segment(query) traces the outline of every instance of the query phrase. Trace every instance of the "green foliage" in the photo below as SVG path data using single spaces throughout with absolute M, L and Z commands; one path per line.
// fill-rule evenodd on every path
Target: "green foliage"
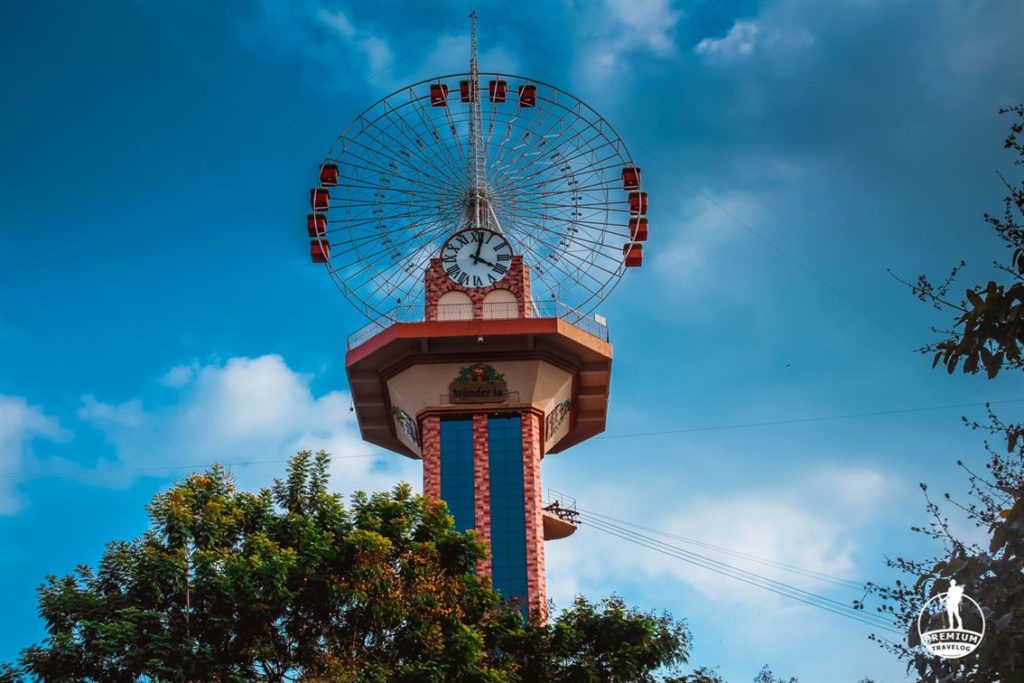
M 884 602 L 880 611 L 892 615 L 908 634 L 905 642 L 878 641 L 905 661 L 923 682 L 994 683 L 1024 680 L 1024 438 L 1024 425 L 1003 423 L 990 409 L 986 424 L 972 422 L 968 425 L 995 437 L 995 443 L 985 442 L 988 458 L 985 473 L 977 473 L 960 461 L 970 484 L 969 501 L 961 504 L 947 493 L 944 497 L 990 538 L 983 547 L 956 537 L 941 507 L 929 497 L 927 486 L 921 483 L 931 520 L 927 526 L 913 528 L 940 543 L 944 551 L 939 556 L 921 561 L 898 558 L 888 563 L 909 577 L 909 582 L 897 581 L 892 586 L 869 586 Z M 1002 217 L 985 214 L 985 220 L 1014 251 L 1009 265 L 995 265 L 1011 281 L 968 288 L 964 303 L 950 304 L 944 298 L 953 276 L 937 288 L 922 277 L 913 288 L 921 299 L 960 311 L 949 337 L 934 345 L 934 364 L 942 363 L 950 374 L 958 367 L 971 374 L 983 366 L 991 379 L 1003 369 L 1023 369 L 1021 346 L 1024 337 L 1024 227 L 1019 216 L 1024 216 L 1024 182 L 1015 187 L 1004 180 L 1008 191 Z M 926 600 L 946 590 L 950 579 L 956 579 L 984 609 L 987 625 L 985 636 L 976 652 L 961 659 L 948 660 L 928 655 L 919 642 L 916 619 Z M 1024 164 L 1024 104 L 1002 111 L 1017 115 L 1004 146 L 1020 156 L 1016 163 Z
M 724 679 L 714 670 L 707 667 L 701 667 L 688 674 L 684 675 L 678 678 L 672 679 L 671 683 L 726 683 Z
M 941 362 L 951 375 L 959 366 L 964 373 L 973 374 L 984 368 L 989 378 L 993 378 L 1004 368 L 1024 368 L 1024 248 L 1024 180 L 1014 184 L 1001 177 L 1007 191 L 1001 215 L 985 213 L 984 220 L 1004 242 L 1010 251 L 1010 256 L 1005 263 L 992 264 L 1005 281 L 990 280 L 986 284 L 969 287 L 960 302 L 948 300 L 949 291 L 964 262 L 955 267 L 944 282 L 934 283 L 923 275 L 910 287 L 920 299 L 934 304 L 937 308 L 955 311 L 952 329 L 940 330 L 944 338 L 921 350 L 933 354 L 933 367 Z M 1024 104 L 999 111 L 1018 117 L 1011 124 L 1011 129 L 1004 142 L 1004 147 L 1016 154 L 1015 165 L 1024 165 Z
M 595 605 L 579 600 L 550 624 L 526 623 L 517 606 L 506 604 L 473 571 L 486 552 L 474 534 L 457 532 L 444 504 L 433 502 L 400 484 L 391 493 L 355 494 L 350 507 L 328 489 L 328 454 L 301 452 L 291 460 L 286 477 L 257 493 L 240 492 L 221 466 L 191 477 L 155 497 L 148 507 L 152 527 L 137 540 L 109 544 L 96 570 L 81 565 L 70 577 L 48 577 L 39 590 L 39 610 L 49 634 L 43 643 L 25 649 L 16 665 L 0 668 L 0 681 L 94 682 L 165 681 L 169 682 L 330 681 L 513 681 L 551 679 L 585 681 L 654 681 L 655 671 L 685 662 L 690 638 L 682 623 L 627 608 L 615 597 Z
M 776 677 L 766 664 L 757 675 L 753 678 L 753 683 L 798 683 L 798 680 L 794 677 L 789 678 L 788 680 L 781 677 Z

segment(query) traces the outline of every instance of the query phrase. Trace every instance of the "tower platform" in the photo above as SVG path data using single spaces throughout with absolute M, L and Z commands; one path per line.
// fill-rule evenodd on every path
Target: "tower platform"
M 544 453 L 556 453 L 605 431 L 612 357 L 606 326 L 594 316 L 585 316 L 551 302 L 530 304 L 530 317 L 513 317 L 395 322 L 387 318 L 364 327 L 349 337 L 345 365 L 362 438 L 383 448 L 416 459 L 422 458 L 421 445 L 404 430 L 402 413 L 417 422 L 428 414 L 463 412 L 470 403 L 474 410 L 532 410 L 545 417 L 546 426 L 560 425 L 545 435 Z M 448 386 L 463 366 L 478 363 L 490 364 L 506 376 L 507 395 L 494 400 L 462 401 L 436 389 Z M 414 318 L 415 312 L 402 310 L 396 317 Z

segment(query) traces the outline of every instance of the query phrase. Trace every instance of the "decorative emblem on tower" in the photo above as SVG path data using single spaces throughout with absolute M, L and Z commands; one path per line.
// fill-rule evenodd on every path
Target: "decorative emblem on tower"
M 509 398 L 506 384 L 503 374 L 496 371 L 492 366 L 482 363 L 477 364 L 463 368 L 449 386 L 449 399 L 451 403 L 505 403 Z

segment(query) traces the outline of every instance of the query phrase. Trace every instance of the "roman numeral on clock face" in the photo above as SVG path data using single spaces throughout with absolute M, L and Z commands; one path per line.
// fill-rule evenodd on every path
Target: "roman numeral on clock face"
M 474 228 L 456 233 L 445 242 L 440 251 L 441 266 L 449 278 L 456 284 L 469 288 L 481 288 L 499 282 L 508 273 L 513 251 L 503 234 L 488 229 Z

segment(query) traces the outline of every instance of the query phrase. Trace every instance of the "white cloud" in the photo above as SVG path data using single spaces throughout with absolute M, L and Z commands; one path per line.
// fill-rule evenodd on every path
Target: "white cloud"
M 431 44 L 427 43 L 422 54 L 410 53 L 408 43 L 397 59 L 392 46 L 394 38 L 358 24 L 344 11 L 323 9 L 317 3 L 306 0 L 283 2 L 263 0 L 254 20 L 244 27 L 241 38 L 260 50 L 266 48 L 302 57 L 310 66 L 310 73 L 316 85 L 330 91 L 348 90 L 352 87 L 354 78 L 363 80 L 370 90 L 380 93 L 393 91 L 414 81 L 446 74 L 466 72 L 469 67 L 470 40 L 468 22 L 464 22 L 464 33 L 441 33 Z M 519 59 L 500 45 L 481 49 L 479 59 L 482 70 L 515 73 L 519 70 Z
M 698 43 L 695 49 L 698 53 L 706 55 L 721 55 L 727 57 L 732 57 L 750 54 L 753 50 L 759 29 L 757 23 L 750 21 L 736 21 L 727 34 L 721 38 L 705 38 Z
M 810 47 L 814 42 L 814 36 L 806 29 L 785 25 L 768 25 L 769 21 L 737 20 L 724 37 L 719 38 L 707 37 L 701 40 L 694 48 L 697 53 L 709 59 L 723 62 L 746 57 L 761 49 L 786 48 L 790 49 Z
M 877 505 L 896 491 L 898 482 L 874 470 L 867 468 L 852 469 L 826 468 L 815 473 L 810 483 L 813 488 L 824 488 L 832 492 L 831 500 L 834 505 L 858 508 L 865 508 Z
M 337 390 L 315 397 L 310 388 L 311 377 L 291 370 L 279 355 L 267 355 L 255 358 L 235 357 L 224 363 L 198 366 L 182 384 L 173 404 L 149 410 L 137 399 L 118 404 L 104 403 L 90 396 L 84 397 L 78 416 L 101 431 L 114 447 L 117 462 L 105 464 L 102 469 L 164 472 L 159 468 L 185 466 L 204 467 L 213 462 L 254 464 L 232 467 L 241 485 L 252 487 L 266 485 L 283 471 L 283 461 L 300 449 L 327 450 L 335 456 L 332 464 L 333 488 L 349 493 L 356 489 L 381 490 L 405 479 L 416 485 L 421 479 L 418 464 L 397 455 L 365 457 L 379 450 L 361 441 L 347 394 Z M 109 477 L 109 485 L 122 484 L 136 474 L 129 472 Z
M 15 513 L 21 508 L 23 501 L 16 489 L 16 475 L 24 473 L 26 463 L 33 460 L 32 442 L 37 439 L 56 441 L 63 441 L 69 438 L 69 434 L 61 428 L 56 419 L 46 415 L 39 409 L 31 405 L 22 397 L 0 395 L 0 515 L 7 515 Z
M 655 253 L 654 266 L 657 272 L 679 284 L 692 283 L 704 272 L 707 261 L 713 253 L 742 235 L 744 231 L 740 222 L 755 227 L 763 219 L 764 207 L 753 194 L 737 191 L 718 193 L 708 189 L 702 189 L 699 194 L 694 196 L 685 203 L 678 214 L 678 224 L 651 227 L 667 237 Z
M 884 513 L 884 503 L 893 492 L 881 473 L 865 468 L 836 467 L 820 469 L 782 484 L 778 482 L 728 495 L 711 497 L 694 492 L 681 498 L 677 506 L 663 501 L 653 509 L 647 500 L 625 498 L 620 490 L 589 490 L 578 496 L 580 507 L 680 536 L 763 559 L 857 581 L 855 536 L 862 524 Z M 723 607 L 773 605 L 804 609 L 781 596 L 652 550 L 632 545 L 585 523 L 571 540 L 546 544 L 549 595 L 560 605 L 565 605 L 578 593 L 600 595 L 624 581 L 677 581 L 698 591 L 710 605 Z M 683 541 L 661 537 L 668 543 L 734 566 L 820 594 L 830 594 L 831 587 L 815 579 Z
M 682 13 L 672 8 L 671 0 L 649 0 L 641 3 L 636 0 L 605 0 L 604 6 L 609 18 L 619 23 L 620 37 L 626 43 L 643 46 L 660 55 L 665 55 L 675 50 L 675 44 L 670 35 Z
M 645 52 L 663 58 L 668 57 L 676 51 L 676 43 L 671 35 L 683 12 L 673 9 L 671 0 L 651 0 L 640 2 L 633 0 L 605 0 L 602 5 L 587 5 L 587 10 L 580 19 L 580 32 L 586 36 L 584 46 L 576 62 L 576 69 L 584 80 L 592 87 L 600 85 L 609 79 L 631 72 L 629 57 Z
M 414 71 L 417 78 L 422 78 L 469 71 L 470 36 L 468 32 L 457 34 L 443 34 L 439 36 L 431 49 L 417 63 Z M 514 54 L 498 45 L 480 50 L 478 57 L 481 71 L 494 72 L 517 73 L 520 69 L 520 62 Z
M 353 38 L 356 34 L 356 29 L 344 13 L 339 10 L 333 12 L 323 8 L 322 7 L 316 15 L 322 23 L 334 29 L 342 38 Z
M 172 368 L 161 378 L 160 382 L 165 385 L 172 388 L 179 388 L 190 382 L 198 368 L 198 363 L 193 363 L 186 365 L 180 365 Z
M 352 86 L 352 73 L 363 67 L 365 79 L 393 64 L 393 52 L 387 39 L 375 32 L 355 24 L 343 10 L 329 10 L 310 0 L 280 2 L 276 0 L 263 0 L 257 7 L 253 17 L 240 28 L 239 37 L 256 49 L 268 49 L 299 56 L 310 65 L 310 75 L 315 84 L 330 91 L 346 90 Z

